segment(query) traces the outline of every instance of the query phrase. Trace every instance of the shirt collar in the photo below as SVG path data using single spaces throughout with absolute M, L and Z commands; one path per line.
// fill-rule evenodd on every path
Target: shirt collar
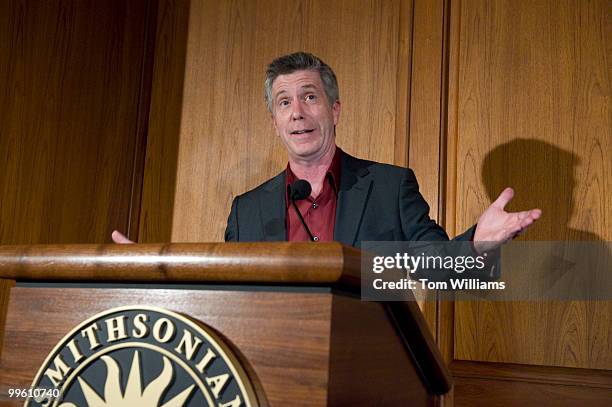
M 341 156 L 343 152 L 340 148 L 336 146 L 336 150 L 334 156 L 330 165 L 326 173 L 325 177 L 331 184 L 337 196 L 340 184 L 341 168 Z M 286 201 L 288 207 L 290 200 L 288 186 L 297 180 L 297 178 L 291 169 L 288 162 L 285 172 L 285 181 Z

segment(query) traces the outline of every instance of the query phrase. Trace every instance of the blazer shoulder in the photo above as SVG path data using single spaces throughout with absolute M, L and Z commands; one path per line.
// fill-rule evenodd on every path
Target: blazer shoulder
M 234 198 L 228 219 L 225 236 L 226 241 L 251 241 L 284 240 L 284 219 L 279 222 L 284 213 L 283 196 L 285 177 L 283 172 L 252 189 Z
M 280 187 L 283 187 L 285 182 L 285 170 L 274 177 L 251 189 L 237 196 L 241 200 L 249 200 L 258 198 L 262 193 L 268 191 L 272 191 Z
M 345 164 L 343 168 L 352 173 L 359 175 L 371 174 L 374 178 L 384 180 L 391 182 L 397 182 L 407 178 L 411 180 L 415 177 L 412 169 L 404 167 L 357 158 L 345 153 Z

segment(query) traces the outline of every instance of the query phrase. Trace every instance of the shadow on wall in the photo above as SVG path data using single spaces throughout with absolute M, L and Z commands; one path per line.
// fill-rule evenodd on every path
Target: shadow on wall
M 511 212 L 531 208 L 540 208 L 543 212 L 542 218 L 526 234 L 528 240 L 578 240 L 585 241 L 602 240 L 601 237 L 589 231 L 572 228 L 568 225 L 575 215 L 575 202 L 581 198 L 575 195 L 576 184 L 575 169 L 581 159 L 573 153 L 562 149 L 554 145 L 536 139 L 516 139 L 496 147 L 487 154 L 483 162 L 481 176 L 488 195 L 492 202 L 506 186 L 512 186 L 515 191 L 515 197 L 507 207 Z
M 568 225 L 575 218 L 579 218 L 583 215 L 574 211 L 581 198 L 575 195 L 579 181 L 575 176 L 575 170 L 580 161 L 578 156 L 551 144 L 533 139 L 516 139 L 507 143 L 497 146 L 486 155 L 482 168 L 482 179 L 490 200 L 494 200 L 504 187 L 511 186 L 515 189 L 515 197 L 506 209 L 516 211 L 532 208 L 542 208 L 543 217 L 516 242 L 504 246 L 501 268 L 509 288 L 503 294 L 505 300 L 612 300 L 612 275 L 608 272 L 612 266 L 612 257 L 609 244 L 596 234 L 589 231 L 572 228 Z

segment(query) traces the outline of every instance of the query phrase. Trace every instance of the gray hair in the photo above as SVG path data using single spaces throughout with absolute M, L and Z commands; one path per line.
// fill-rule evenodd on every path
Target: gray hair
M 304 52 L 298 52 L 282 56 L 269 63 L 266 73 L 266 77 L 264 85 L 265 89 L 265 100 L 269 111 L 272 112 L 272 86 L 274 81 L 279 75 L 290 74 L 297 71 L 304 70 L 309 70 L 318 72 L 323 83 L 325 93 L 331 106 L 339 99 L 339 91 L 336 76 L 332 69 L 324 62 L 319 58 L 312 54 Z

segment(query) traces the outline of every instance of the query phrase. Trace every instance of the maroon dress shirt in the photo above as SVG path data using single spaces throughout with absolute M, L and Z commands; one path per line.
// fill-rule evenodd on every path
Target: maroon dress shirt
M 316 241 L 330 241 L 334 240 L 334 231 L 338 190 L 340 183 L 340 161 L 341 151 L 337 148 L 329 168 L 326 173 L 321 193 L 315 198 L 311 196 L 306 199 L 296 201 L 297 206 Z M 286 221 L 287 241 L 309 241 L 310 239 L 291 204 L 290 199 L 287 192 Z M 288 186 L 298 179 L 292 171 L 288 163 L 286 170 L 286 191 Z

